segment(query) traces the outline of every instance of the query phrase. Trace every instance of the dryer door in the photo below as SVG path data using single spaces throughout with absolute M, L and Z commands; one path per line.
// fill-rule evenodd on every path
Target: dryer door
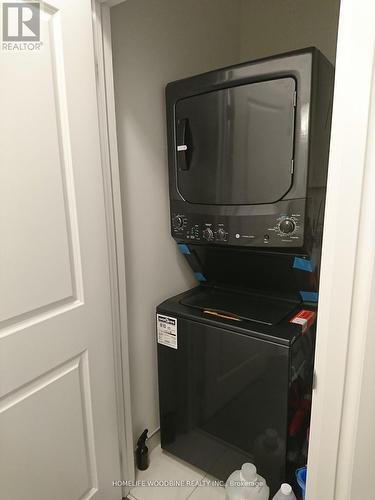
M 248 84 L 211 92 L 183 99 L 177 102 L 176 109 L 177 188 L 186 201 L 198 204 L 242 205 L 273 203 L 282 198 L 292 185 L 292 166 L 294 139 L 294 121 L 296 82 L 291 77 Z

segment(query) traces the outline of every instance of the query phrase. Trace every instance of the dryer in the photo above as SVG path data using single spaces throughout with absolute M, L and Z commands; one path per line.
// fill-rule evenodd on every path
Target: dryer
M 171 234 L 178 243 L 216 244 L 222 246 L 240 246 L 258 248 L 297 249 L 309 252 L 314 245 L 319 246 L 322 232 L 330 131 L 334 71 L 327 59 L 314 47 L 217 70 L 169 83 L 166 90 Z

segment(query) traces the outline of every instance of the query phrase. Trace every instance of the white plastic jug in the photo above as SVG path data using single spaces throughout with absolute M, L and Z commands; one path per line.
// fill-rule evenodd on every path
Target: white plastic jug
M 228 477 L 225 488 L 226 494 L 226 500 L 269 500 L 269 488 L 266 483 L 265 479 L 258 474 L 255 466 L 249 462 L 242 465 L 241 470 L 236 470 Z
M 272 500 L 296 500 L 296 497 L 290 485 L 286 483 L 285 483 L 283 484 L 282 484 L 280 489 L 273 498 Z

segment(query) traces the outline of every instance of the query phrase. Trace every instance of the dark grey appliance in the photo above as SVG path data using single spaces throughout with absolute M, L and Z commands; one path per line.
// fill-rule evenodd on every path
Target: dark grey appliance
M 310 48 L 211 72 L 168 84 L 166 89 L 169 178 L 172 235 L 201 285 L 194 289 L 167 300 L 157 307 L 159 397 L 160 407 L 161 444 L 164 449 L 223 480 L 245 462 L 253 462 L 266 479 L 273 495 L 285 480 L 298 489 L 294 481 L 296 467 L 306 465 L 312 389 L 315 325 L 304 332 L 290 321 L 302 309 L 315 311 L 318 298 L 319 270 L 329 143 L 334 70 L 318 49 Z
M 306 306 L 291 298 L 231 291 L 202 286 L 169 299 L 157 307 L 159 389 L 161 442 L 163 449 L 225 481 L 230 474 L 245 462 L 255 463 L 260 474 L 265 477 L 273 495 L 285 480 L 294 485 L 294 472 L 297 467 L 306 463 L 307 445 L 312 385 L 314 344 L 314 327 L 302 334 L 301 326 L 288 322 L 298 311 Z
M 333 67 L 317 49 L 311 48 L 222 69 L 167 84 L 166 92 L 171 221 L 172 236 L 180 243 L 196 243 L 282 249 L 292 248 L 310 251 L 313 245 L 319 246 L 322 230 L 330 129 L 333 82 Z

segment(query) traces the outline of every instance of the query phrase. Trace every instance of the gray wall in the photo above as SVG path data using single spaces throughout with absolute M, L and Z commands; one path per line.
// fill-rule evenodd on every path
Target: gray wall
M 317 46 L 331 62 L 335 62 L 338 15 L 340 0 L 241 0 L 241 48 L 240 58 L 244 61 L 263 57 L 273 54 L 310 46 Z
M 232 63 L 239 51 L 238 24 L 240 2 L 236 0 L 129 0 L 111 10 L 117 126 L 123 202 L 128 304 L 130 360 L 134 436 L 138 435 L 146 426 L 151 432 L 158 427 L 157 374 L 154 323 L 155 306 L 167 297 L 189 288 L 195 283 L 184 259 L 178 252 L 175 244 L 170 235 L 164 97 L 164 86 L 170 81 Z
M 230 64 L 306 46 L 316 45 L 333 61 L 335 53 L 338 0 L 128 0 L 111 10 L 117 126 L 123 209 L 126 261 L 129 331 L 130 362 L 133 414 L 133 431 L 136 438 L 146 426 L 151 432 L 158 427 L 157 373 L 154 316 L 155 306 L 164 299 L 194 285 L 192 275 L 170 236 L 164 98 L 164 89 L 167 82 Z

